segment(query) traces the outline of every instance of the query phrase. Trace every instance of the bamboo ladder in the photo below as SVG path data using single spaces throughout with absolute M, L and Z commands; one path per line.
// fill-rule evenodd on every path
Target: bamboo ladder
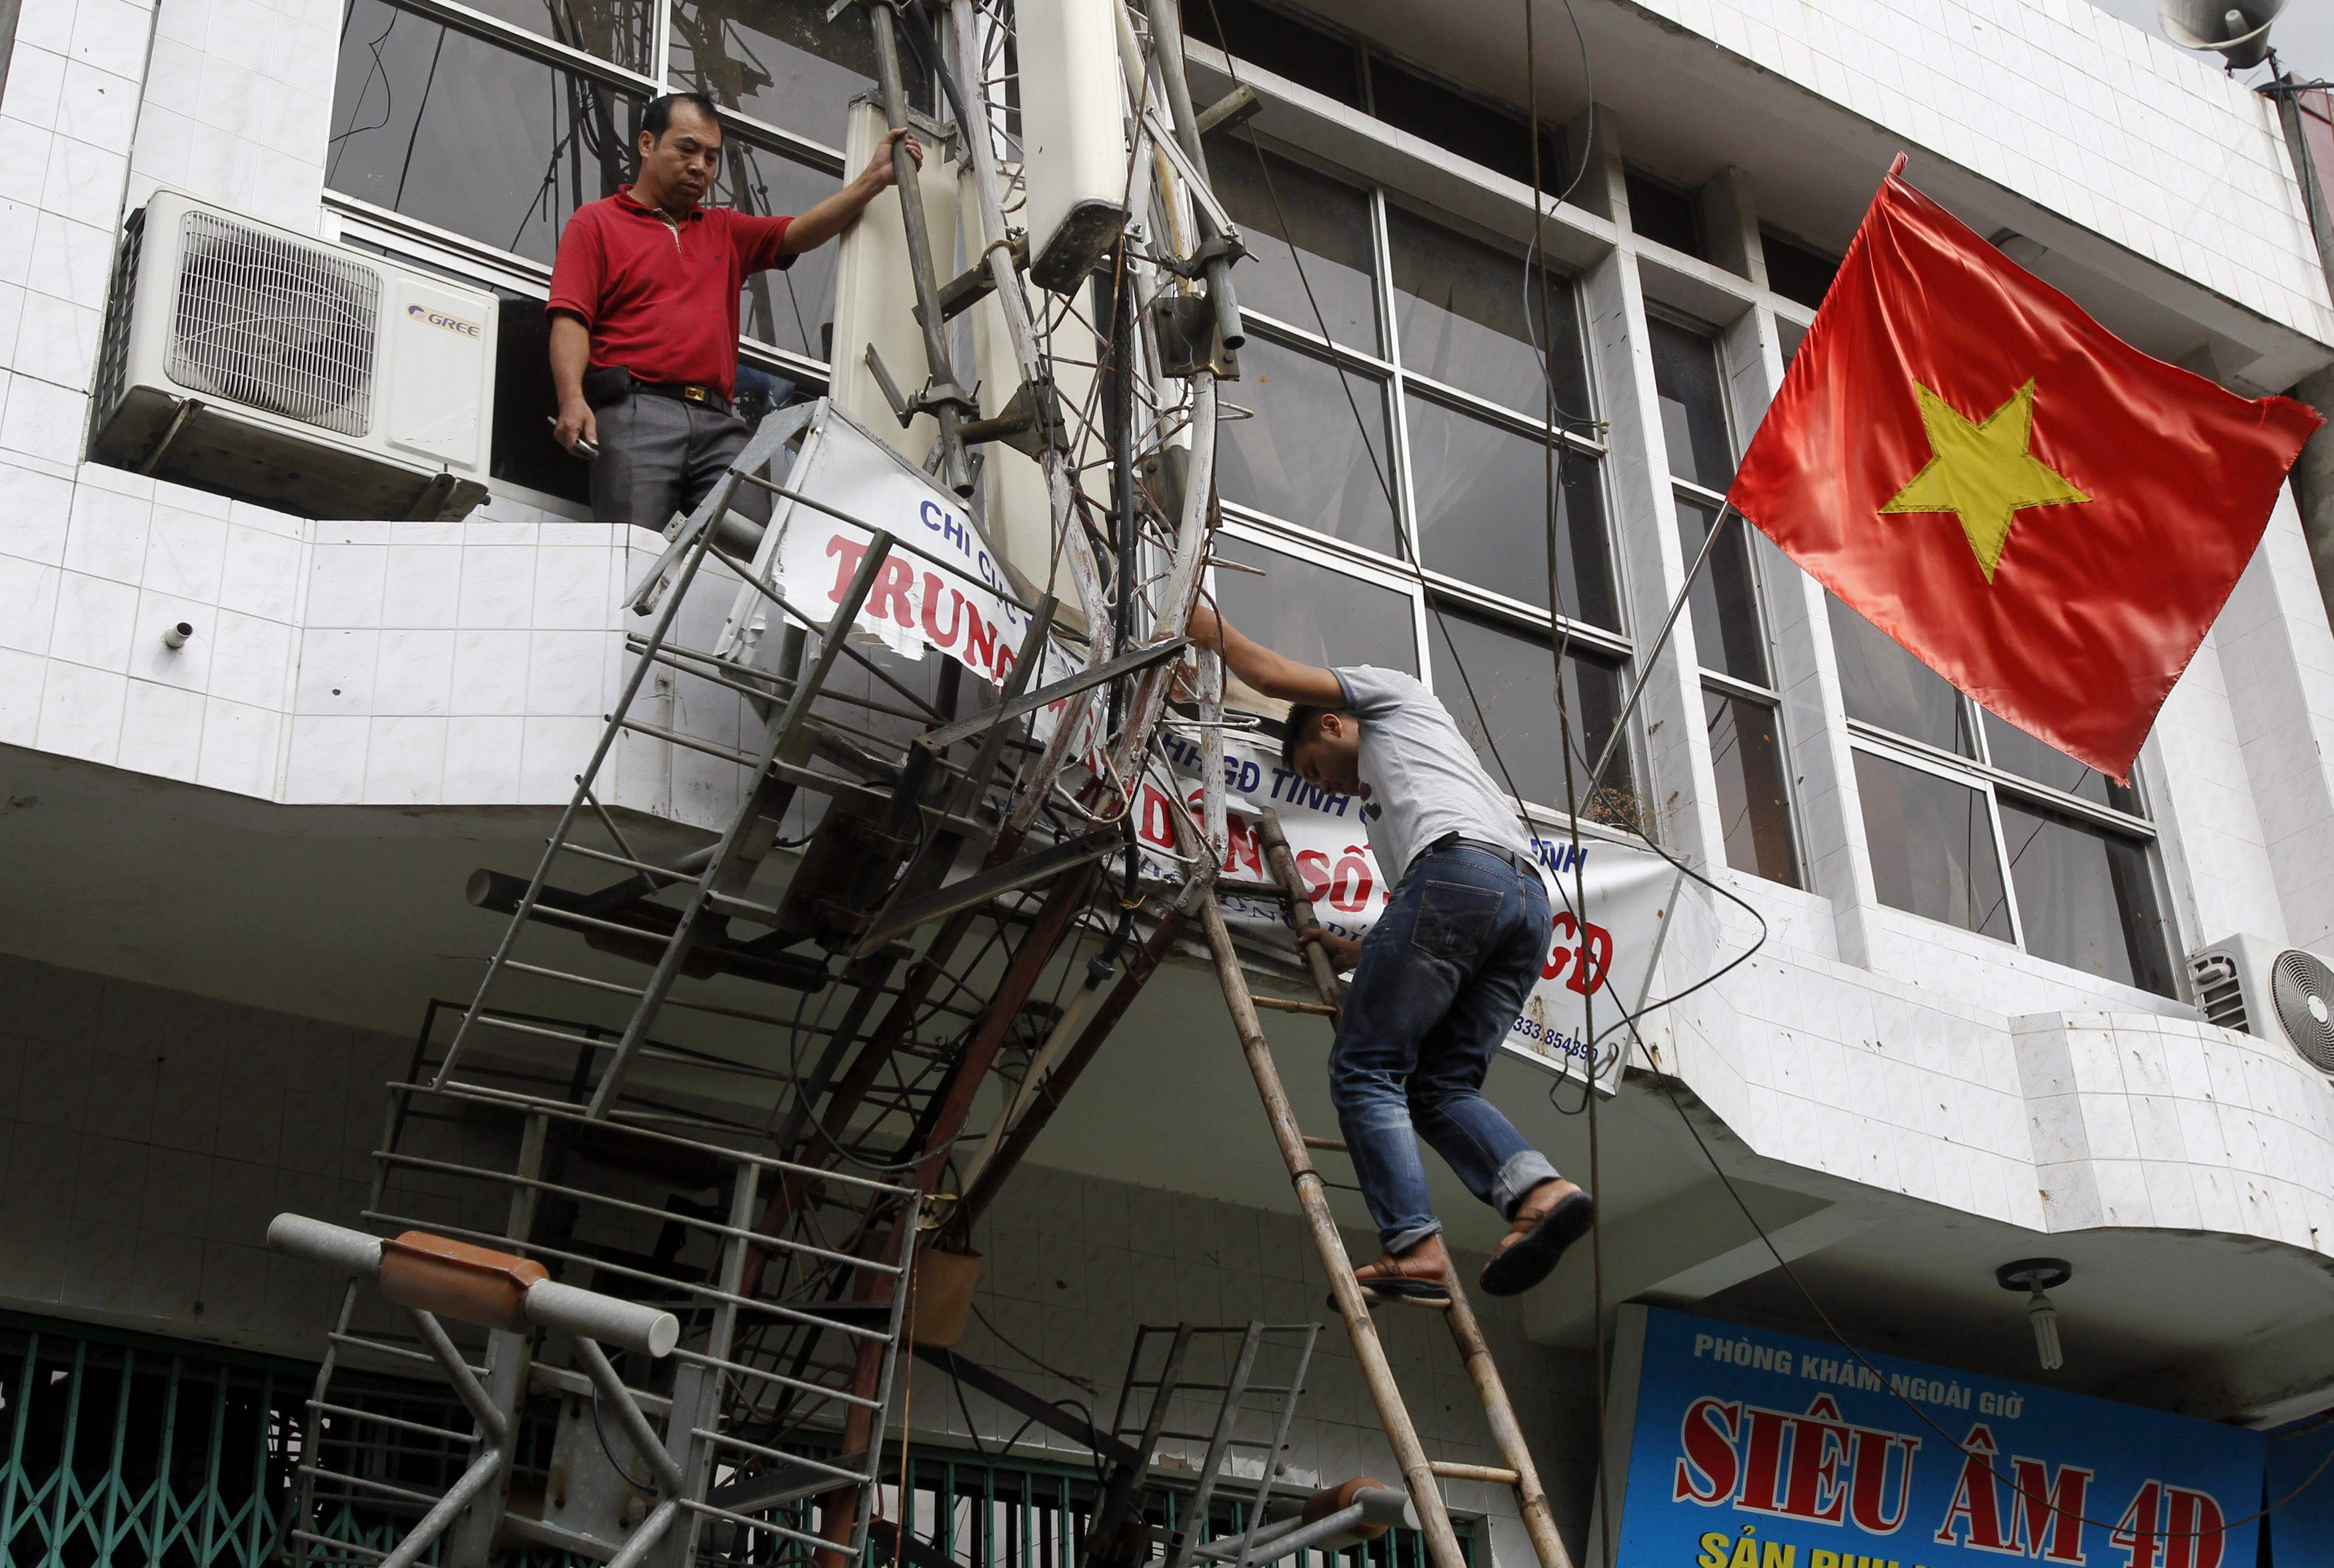
M 1461 1362 L 1479 1396 L 1501 1465 L 1484 1467 L 1428 1458 L 1396 1381 L 1309 1150 L 1345 1151 L 1336 1140 L 1307 1137 L 1298 1129 L 1220 904 L 1212 893 L 1200 907 L 1206 935 L 1232 1019 L 1345 1327 L 1423 1532 L 1432 1568 L 1465 1568 L 1437 1480 L 1493 1481 L 1509 1486 L 1541 1568 L 1573 1568 L 1505 1389 L 1466 1294 L 1454 1277 L 1447 1303 L 1429 1306 L 1443 1313 Z M 1267 860 L 1298 928 L 1314 922 L 1314 911 L 1276 813 L 1267 809 L 1259 829 Z M 1342 1003 L 1338 981 L 1320 948 L 1305 948 L 1321 1003 L 1266 1005 L 1325 1015 L 1335 1024 Z

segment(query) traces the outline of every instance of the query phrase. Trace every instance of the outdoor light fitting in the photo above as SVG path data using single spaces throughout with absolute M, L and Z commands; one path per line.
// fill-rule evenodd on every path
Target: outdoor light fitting
M 2057 1307 L 2046 1291 L 2065 1284 L 2071 1277 L 2071 1265 L 2062 1259 L 2035 1258 L 2007 1263 L 1997 1269 L 1997 1282 L 2004 1290 L 2029 1292 L 2028 1316 L 2035 1336 L 2039 1363 L 2044 1371 L 2056 1371 L 2064 1366 L 2063 1348 L 2059 1330 Z

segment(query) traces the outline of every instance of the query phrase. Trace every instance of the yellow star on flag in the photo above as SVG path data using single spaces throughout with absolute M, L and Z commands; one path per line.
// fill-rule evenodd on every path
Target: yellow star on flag
M 2088 502 L 2091 498 L 2029 452 L 2034 411 L 2035 384 L 2031 379 L 1982 422 L 1972 422 L 1925 385 L 1915 383 L 1923 422 L 1933 450 L 1932 459 L 1880 509 L 1883 514 L 1954 512 L 1990 584 L 2018 511 L 2031 506 Z

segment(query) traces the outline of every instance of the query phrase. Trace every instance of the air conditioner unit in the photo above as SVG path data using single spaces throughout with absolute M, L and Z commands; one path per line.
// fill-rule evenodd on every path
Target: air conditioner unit
M 484 498 L 492 416 L 498 303 L 494 295 L 369 255 L 301 237 L 160 191 L 130 219 L 117 259 L 95 389 L 93 457 L 313 518 L 426 521 L 461 516 Z
M 2312 952 L 2241 934 L 2203 949 L 2189 958 L 2189 968 L 2197 1004 L 2206 1021 L 2271 1040 L 2282 1039 L 2316 1069 L 2334 1076 L 2334 966 Z

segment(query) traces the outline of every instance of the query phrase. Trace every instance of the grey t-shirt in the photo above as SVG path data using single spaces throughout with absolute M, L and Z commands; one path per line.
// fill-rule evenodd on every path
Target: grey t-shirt
M 1346 707 L 1361 723 L 1357 771 L 1370 794 L 1363 811 L 1382 873 L 1398 882 L 1420 850 L 1449 832 L 1506 849 L 1532 860 L 1535 851 L 1513 812 L 1442 703 L 1413 677 L 1395 669 L 1360 665 L 1333 669 L 1345 693 Z

